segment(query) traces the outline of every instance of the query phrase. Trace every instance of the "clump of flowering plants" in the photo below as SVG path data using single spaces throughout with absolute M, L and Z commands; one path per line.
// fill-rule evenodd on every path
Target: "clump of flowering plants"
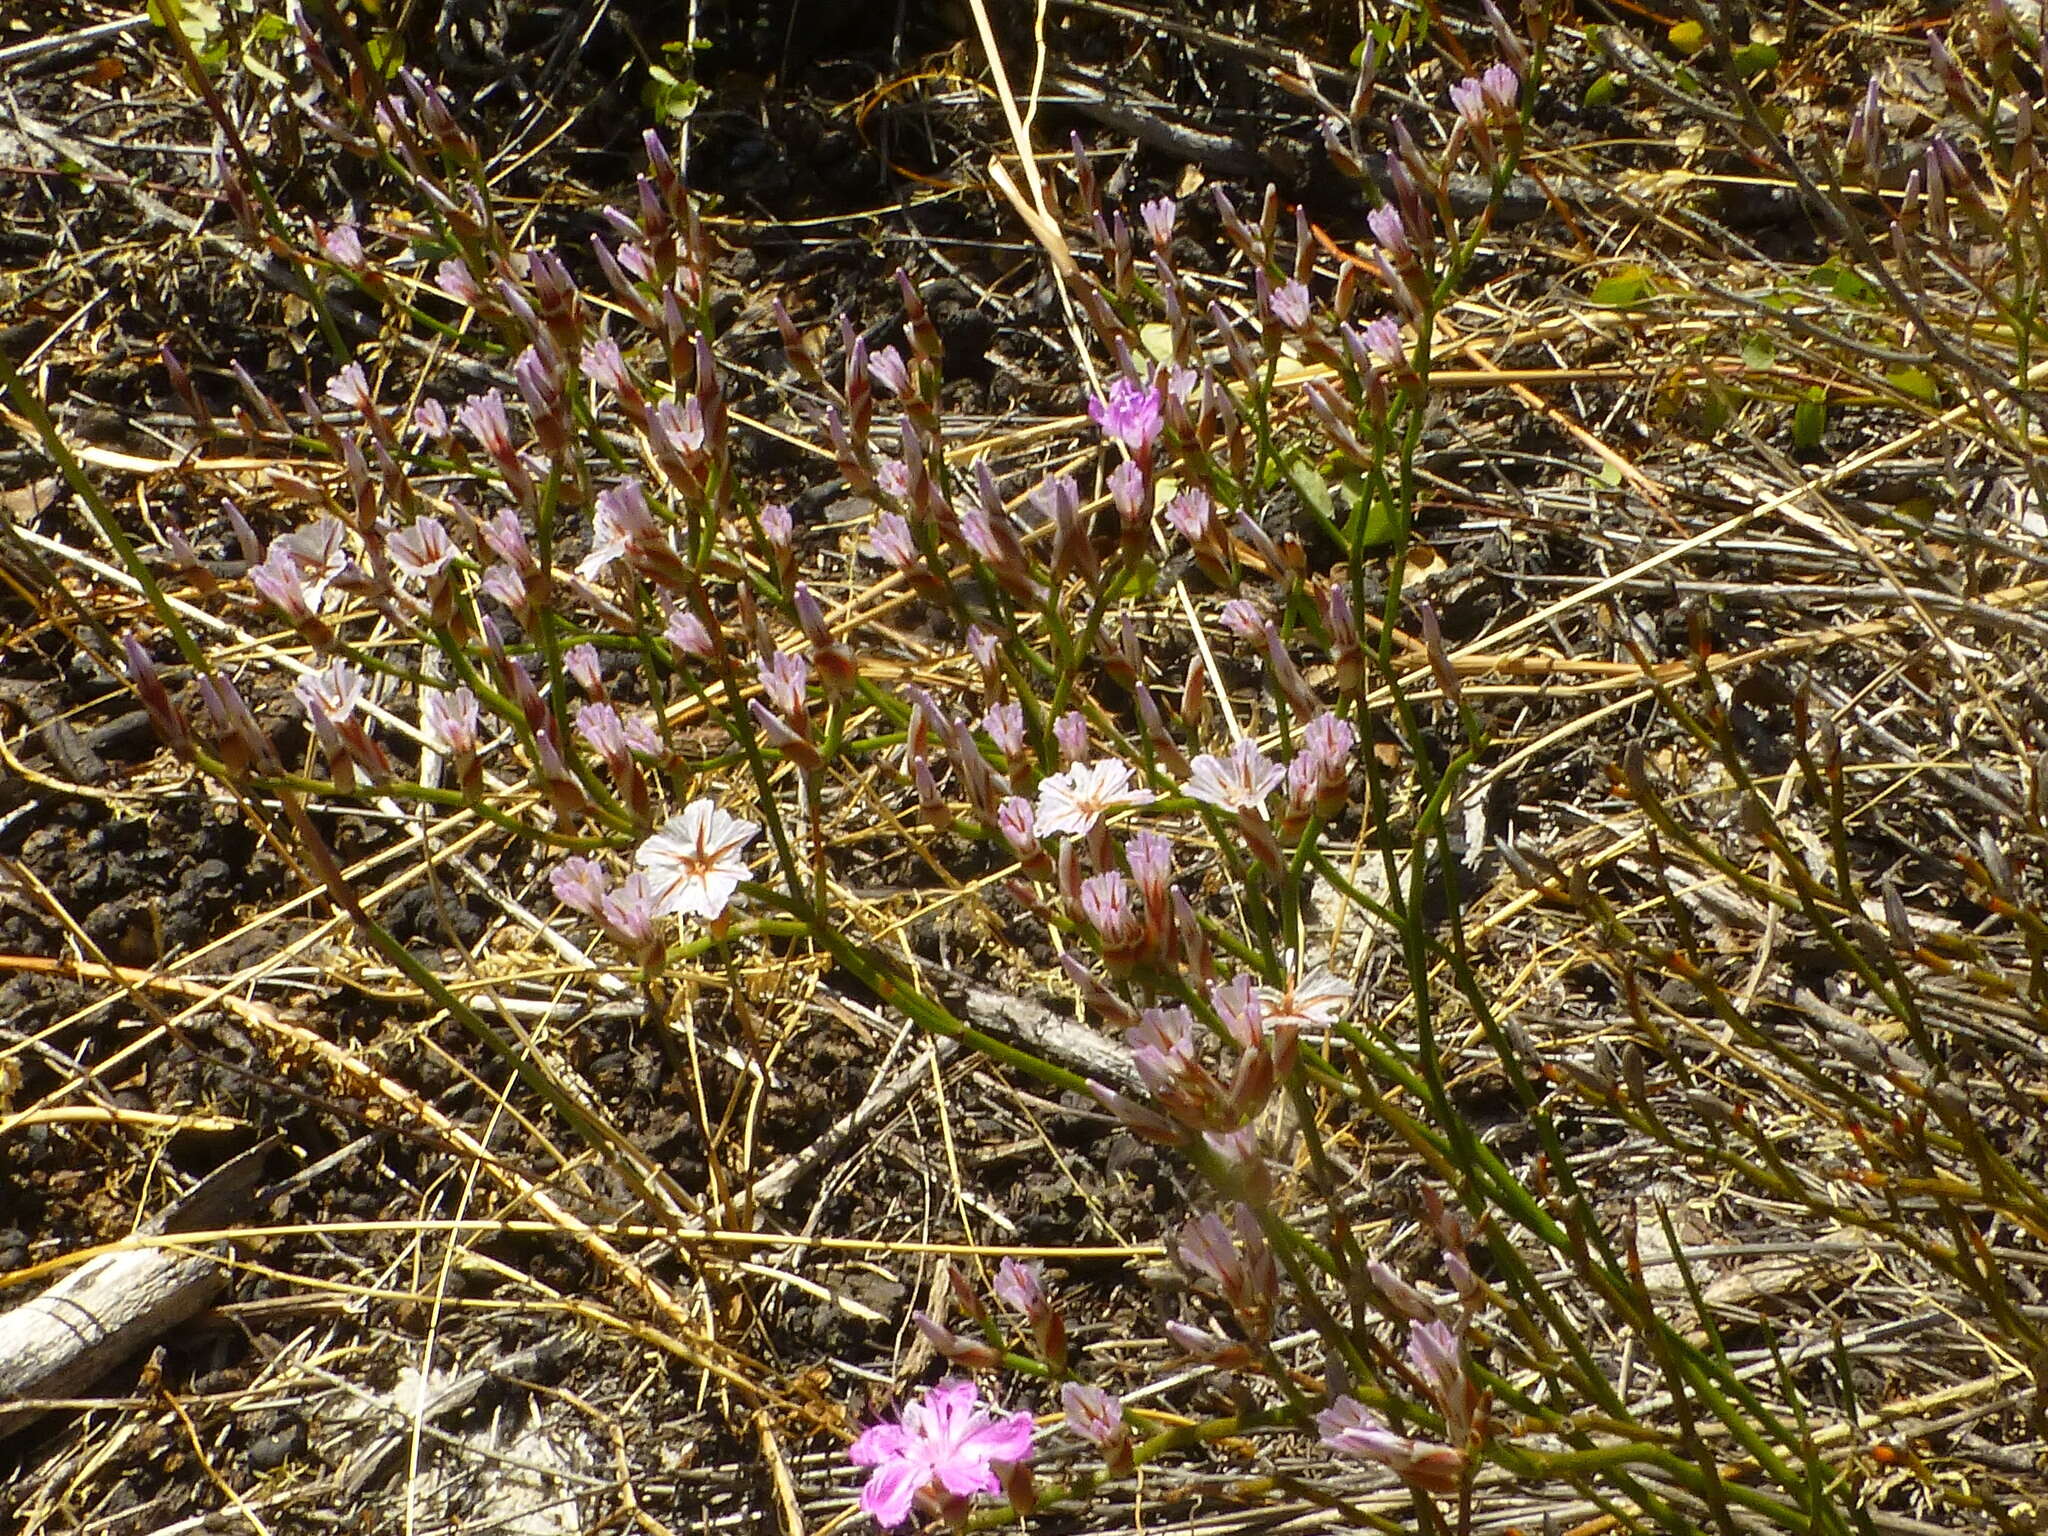
M 820 958 L 907 1019 L 1090 1106 L 1191 1169 L 1197 1201 L 1167 1236 L 1171 1302 L 1148 1363 L 1191 1369 L 1196 1385 L 1162 1409 L 1093 1360 L 1050 1272 L 1013 1258 L 980 1290 L 958 1273 L 954 1321 L 919 1314 L 919 1338 L 966 1378 L 917 1391 L 851 1441 L 868 1517 L 972 1523 L 978 1499 L 1063 1508 L 1221 1441 L 1315 1445 L 1314 1472 L 1263 1481 L 1377 1526 L 1467 1531 L 1493 1489 L 1555 1483 L 1630 1529 L 1854 1528 L 1826 1455 L 1731 1357 L 1701 1306 L 1682 1313 L 1646 1282 L 1639 1241 L 1588 1199 L 1559 1104 L 1595 1106 L 1684 1156 L 1792 1199 L 1819 1199 L 1732 1108 L 1697 1090 L 1703 1129 L 1672 1130 L 1637 1089 L 1642 1058 L 1567 1071 L 1532 1049 L 1480 979 L 1463 916 L 1457 822 L 1492 728 L 1411 575 L 1440 337 L 1518 173 L 1552 41 L 1541 13 L 1525 38 L 1487 6 L 1498 56 L 1445 89 L 1440 131 L 1404 121 L 1374 140 L 1375 48 L 1340 104 L 1306 66 L 1282 80 L 1317 111 L 1331 156 L 1373 203 L 1363 242 L 1330 273 L 1306 215 L 1264 204 L 1107 206 L 1084 145 L 1066 177 L 1071 222 L 1094 235 L 1067 287 L 1099 356 L 1064 463 L 1022 465 L 971 451 L 943 408 L 944 346 L 916 284 L 901 280 L 904 346 L 874 346 L 847 324 L 835 356 L 777 308 L 788 369 L 813 401 L 808 426 L 858 532 L 812 527 L 739 471 L 716 271 L 694 201 L 666 145 L 652 134 L 633 203 L 576 253 L 524 245 L 496 208 L 478 146 L 432 83 L 336 63 L 317 28 L 299 24 L 319 130 L 403 187 L 419 222 L 409 242 L 357 229 L 291 230 L 243 164 L 220 167 L 243 239 L 379 302 L 404 336 L 445 340 L 479 361 L 458 399 L 408 393 L 402 371 L 344 362 L 295 418 L 251 386 L 239 430 L 260 444 L 295 430 L 322 467 L 273 475 L 295 510 L 264 538 L 234 502 L 219 510 L 249 567 L 245 587 L 222 587 L 174 530 L 160 562 L 242 626 L 267 630 L 310 744 L 289 762 L 249 701 L 259 682 L 207 651 L 144 561 L 131 562 L 193 681 L 181 701 L 141 636 L 127 642 L 132 679 L 168 745 L 254 806 L 276 809 L 315 876 L 379 949 L 610 1155 L 655 1218 L 674 1221 L 689 1201 L 381 926 L 330 849 L 316 813 L 349 806 L 485 822 L 530 856 L 565 943 L 607 959 L 666 1018 L 683 962 Z M 912 959 L 862 923 L 830 824 L 849 804 L 942 868 L 982 873 L 1060 960 L 1056 984 L 1116 1046 L 1117 1073 L 1087 1069 L 938 1003 Z M 1365 1015 L 1330 932 L 1363 925 L 1406 983 L 1400 1008 Z M 1480 1058 L 1533 1148 L 1512 1156 L 1470 1111 L 1458 1073 Z M 1364 1126 L 1396 1150 L 1406 1174 L 1398 1197 L 1369 1196 L 1342 1149 Z M 1527 879 L 1630 952 L 1632 929 L 1584 883 L 1555 890 L 1532 864 Z M 1920 1100 L 1919 1144 L 1958 1162 L 1965 1132 L 1926 1136 L 1931 1090 L 1881 1054 L 1892 1092 Z M 1199 214 L 1228 246 L 1224 271 L 1196 271 L 1178 235 Z M 1667 841 L 1682 838 L 1635 760 L 1618 777 Z M 1781 902 L 1832 926 L 1852 894 L 1803 886 Z M 1663 699 L 1698 742 L 1717 746 L 1716 721 Z M 2039 1335 L 2022 1308 L 1986 1303 L 2020 1339 Z M 1659 1382 L 1656 1419 L 1626 1378 L 1642 1368 Z M 905 610 L 939 643 L 907 651 Z M 1619 1365 L 1587 1320 L 1630 1340 Z M 1756 1041 L 1728 1029 L 1789 1073 L 1792 1052 Z M 1922 173 L 1960 186 L 1946 153 Z M 1929 1260 L 1970 1267 L 1964 1240 Z

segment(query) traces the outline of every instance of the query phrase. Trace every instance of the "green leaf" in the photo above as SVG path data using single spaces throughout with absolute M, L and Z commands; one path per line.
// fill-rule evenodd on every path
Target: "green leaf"
M 1781 52 L 1774 46 L 1766 43 L 1752 42 L 1736 50 L 1731 57 L 1731 65 L 1741 78 L 1749 80 L 1774 68 L 1779 62 Z
M 1155 362 L 1166 363 L 1173 358 L 1173 326 L 1163 323 L 1152 323 L 1139 327 L 1140 349 Z
M 1595 284 L 1590 297 L 1592 303 L 1601 307 L 1626 308 L 1638 305 L 1658 291 L 1656 276 L 1650 268 L 1639 265 L 1629 265 L 1615 271 Z
M 1898 392 L 1927 405 L 1938 405 L 1940 397 L 1939 387 L 1933 377 L 1923 369 L 1908 366 L 1888 370 L 1884 376 L 1886 383 Z
M 1818 385 L 1808 389 L 1795 408 L 1792 429 L 1795 446 L 1803 450 L 1818 448 L 1827 426 L 1827 408 L 1826 391 Z
M 278 91 L 285 91 L 289 89 L 289 84 L 283 76 L 256 58 L 252 52 L 245 49 L 240 56 L 240 66 L 254 77 Z
M 221 33 L 222 23 L 218 7 L 209 0 L 148 0 L 147 12 L 152 22 L 166 30 L 175 28 L 183 34 L 195 53 L 205 54 Z
M 378 28 L 370 33 L 365 42 L 365 53 L 372 66 L 380 76 L 388 76 L 405 64 L 404 42 L 397 32 L 389 28 Z
M 1583 106 L 1590 110 L 1604 109 L 1618 102 L 1625 89 L 1625 79 L 1619 74 L 1611 71 L 1602 74 L 1589 85 L 1582 99 Z
M 1867 306 L 1877 304 L 1882 296 L 1878 287 L 1857 272 L 1831 258 L 1813 271 L 1813 278 L 1837 298 L 1849 303 Z
M 658 120 L 671 124 L 680 123 L 692 115 L 702 94 L 702 87 L 693 79 L 660 65 L 650 65 L 648 70 L 649 80 L 643 91 L 643 102 Z M 677 48 L 667 49 L 669 56 L 681 62 Z
M 1697 384 L 1690 394 L 1688 402 L 1696 429 L 1704 436 L 1711 437 L 1719 433 L 1734 416 L 1733 402 L 1727 390 L 1717 381 L 1710 378 Z
M 1334 519 L 1335 505 L 1328 485 L 1319 472 L 1298 453 L 1289 453 L 1283 467 L 1287 478 L 1304 500 L 1325 520 Z
M 1705 27 L 1697 21 L 1687 20 L 1674 24 L 1667 33 L 1667 40 L 1674 51 L 1684 57 L 1692 57 L 1704 49 L 1709 42 Z
M 1381 548 L 1393 543 L 1399 535 L 1400 522 L 1392 502 L 1383 496 L 1356 508 L 1347 531 L 1347 542 L 1361 549 Z
M 1753 331 L 1744 338 L 1741 347 L 1741 356 L 1745 365 L 1752 370 L 1761 371 L 1768 369 L 1776 362 L 1778 348 L 1769 335 L 1760 331 Z

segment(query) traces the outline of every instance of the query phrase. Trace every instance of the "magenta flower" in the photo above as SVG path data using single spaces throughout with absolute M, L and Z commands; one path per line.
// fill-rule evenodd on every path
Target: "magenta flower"
M 855 1466 L 873 1468 L 860 1497 L 861 1508 L 887 1530 L 903 1525 L 921 1499 L 934 1508 L 978 1494 L 999 1492 L 1003 1483 L 993 1464 L 1018 1465 L 1031 1459 L 1034 1423 L 1028 1411 L 997 1417 L 981 1404 L 978 1388 L 972 1381 L 942 1382 L 903 1410 L 900 1422 L 875 1424 L 856 1440 L 847 1454 Z
M 1161 396 L 1156 389 L 1138 384 L 1127 378 L 1120 377 L 1112 381 L 1106 396 L 1091 397 L 1088 409 L 1090 417 L 1106 436 L 1118 442 L 1134 454 L 1143 452 L 1158 438 L 1163 424 Z

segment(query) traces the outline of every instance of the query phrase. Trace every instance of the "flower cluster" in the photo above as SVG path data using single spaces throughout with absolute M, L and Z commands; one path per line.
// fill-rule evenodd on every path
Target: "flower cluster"
M 309 24 L 301 35 L 342 143 L 407 179 L 424 211 L 416 243 L 437 248 L 409 304 L 503 343 L 499 385 L 398 409 L 388 382 L 351 363 L 307 407 L 336 474 L 276 478 L 312 515 L 264 544 L 238 508 L 225 511 L 250 567 L 241 613 L 313 653 L 292 686 L 336 800 L 375 794 L 434 811 L 458 803 L 552 851 L 543 867 L 556 901 L 635 964 L 652 999 L 678 922 L 702 945 L 769 953 L 797 930 L 892 1003 L 899 957 L 843 910 L 848 858 L 826 820 L 874 804 L 938 866 L 980 864 L 1125 1054 L 1087 1088 L 1123 1130 L 1181 1154 L 1208 1191 L 1168 1245 L 1184 1306 L 1160 1327 L 1165 1348 L 1309 1414 L 1280 1340 L 1306 1323 L 1351 1367 L 1396 1351 L 1331 1323 L 1317 1284 L 1410 1325 L 1395 1416 L 1342 1395 L 1317 1418 L 1326 1444 L 1436 1495 L 1466 1485 L 1491 1433 L 1466 1339 L 1484 1297 L 1464 1265 L 1455 1312 L 1354 1256 L 1349 1237 L 1312 1248 L 1333 1272 L 1304 1282 L 1299 1111 L 1333 1074 L 1331 1044 L 1359 1043 L 1350 984 L 1303 962 L 1332 839 L 1399 794 L 1360 750 L 1401 615 L 1367 589 L 1369 494 L 1413 448 L 1435 312 L 1467 251 L 1445 191 L 1454 159 L 1499 166 L 1518 152 L 1529 61 L 1496 64 L 1451 88 L 1452 128 L 1433 157 L 1401 126 L 1367 225 L 1372 246 L 1330 286 L 1305 214 L 1285 234 L 1277 193 L 1253 214 L 1218 193 L 1213 221 L 1244 262 L 1243 304 L 1228 309 L 1184 268 L 1186 237 L 1209 213 L 1162 196 L 1116 213 L 1076 148 L 1077 224 L 1097 237 L 1070 287 L 1107 360 L 1075 461 L 1024 479 L 949 440 L 945 343 L 907 275 L 900 337 L 775 317 L 788 367 L 814 402 L 825 501 L 859 519 L 841 544 L 806 511 L 819 496 L 769 502 L 734 457 L 711 252 L 677 168 L 655 134 L 629 207 L 605 209 L 591 250 L 603 295 L 581 291 L 562 252 L 521 247 L 496 221 L 476 148 L 437 89 L 409 74 L 381 101 L 333 72 Z M 1027 1512 L 1036 1498 L 1032 1413 L 994 1410 L 971 1380 L 950 1380 L 854 1440 L 863 1512 L 888 1529 L 922 1515 L 958 1524 L 985 1494 Z M 999 1264 L 989 1305 L 958 1275 L 959 1330 L 918 1312 L 919 1337 L 964 1371 L 1026 1366 L 1057 1389 L 1069 1438 L 1116 1477 L 1151 1455 L 1069 1326 L 1058 1287 L 1039 1263 Z M 197 685 L 205 719 L 188 718 L 138 642 L 128 652 L 144 704 L 172 746 L 229 777 L 287 780 L 274 743 L 224 675 Z M 325 230 L 311 259 L 397 301 L 375 229 Z M 266 238 L 248 189 L 223 161 L 229 203 L 253 238 Z M 1206 633 L 1183 636 L 1149 599 L 1170 588 Z M 1273 488 L 1292 485 L 1318 525 L 1281 517 Z M 1324 101 L 1312 78 L 1303 89 L 1350 135 L 1365 115 Z M 1325 1205 L 1338 1180 L 1316 1139 L 1308 1156 Z M 254 390 L 251 422 L 284 425 L 284 413 Z M 1345 546 L 1345 571 L 1318 566 L 1318 540 Z M 734 925 L 741 895 L 776 920 Z

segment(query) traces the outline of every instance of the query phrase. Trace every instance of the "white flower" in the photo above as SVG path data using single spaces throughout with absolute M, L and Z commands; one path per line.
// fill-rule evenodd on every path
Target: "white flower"
M 1285 768 L 1268 760 L 1249 737 L 1235 741 L 1227 758 L 1205 753 L 1193 759 L 1190 778 L 1181 785 L 1182 793 L 1228 812 L 1263 811 L 1268 798 L 1285 777 Z
M 1304 1029 L 1314 1026 L 1327 1030 L 1350 1006 L 1353 988 L 1322 966 L 1304 973 L 1299 970 L 1299 957 L 1291 949 L 1286 956 L 1286 984 L 1283 989 L 1260 988 L 1265 1020 L 1269 1022 L 1290 1022 Z
M 1156 797 L 1152 792 L 1132 784 L 1132 768 L 1120 760 L 1106 759 L 1094 762 L 1076 762 L 1063 772 L 1046 777 L 1039 785 L 1034 831 L 1040 839 L 1059 833 L 1079 836 L 1091 831 L 1107 812 L 1120 806 L 1150 804 Z
M 761 830 L 757 823 L 729 815 L 707 798 L 692 802 L 638 848 L 634 863 L 647 873 L 656 911 L 662 915 L 689 914 L 710 922 L 721 915 L 748 869 L 742 852 Z
M 305 673 L 294 683 L 294 693 L 310 716 L 318 715 L 336 724 L 344 723 L 352 717 L 365 692 L 365 679 L 359 671 L 344 660 L 336 660 L 327 667 Z

